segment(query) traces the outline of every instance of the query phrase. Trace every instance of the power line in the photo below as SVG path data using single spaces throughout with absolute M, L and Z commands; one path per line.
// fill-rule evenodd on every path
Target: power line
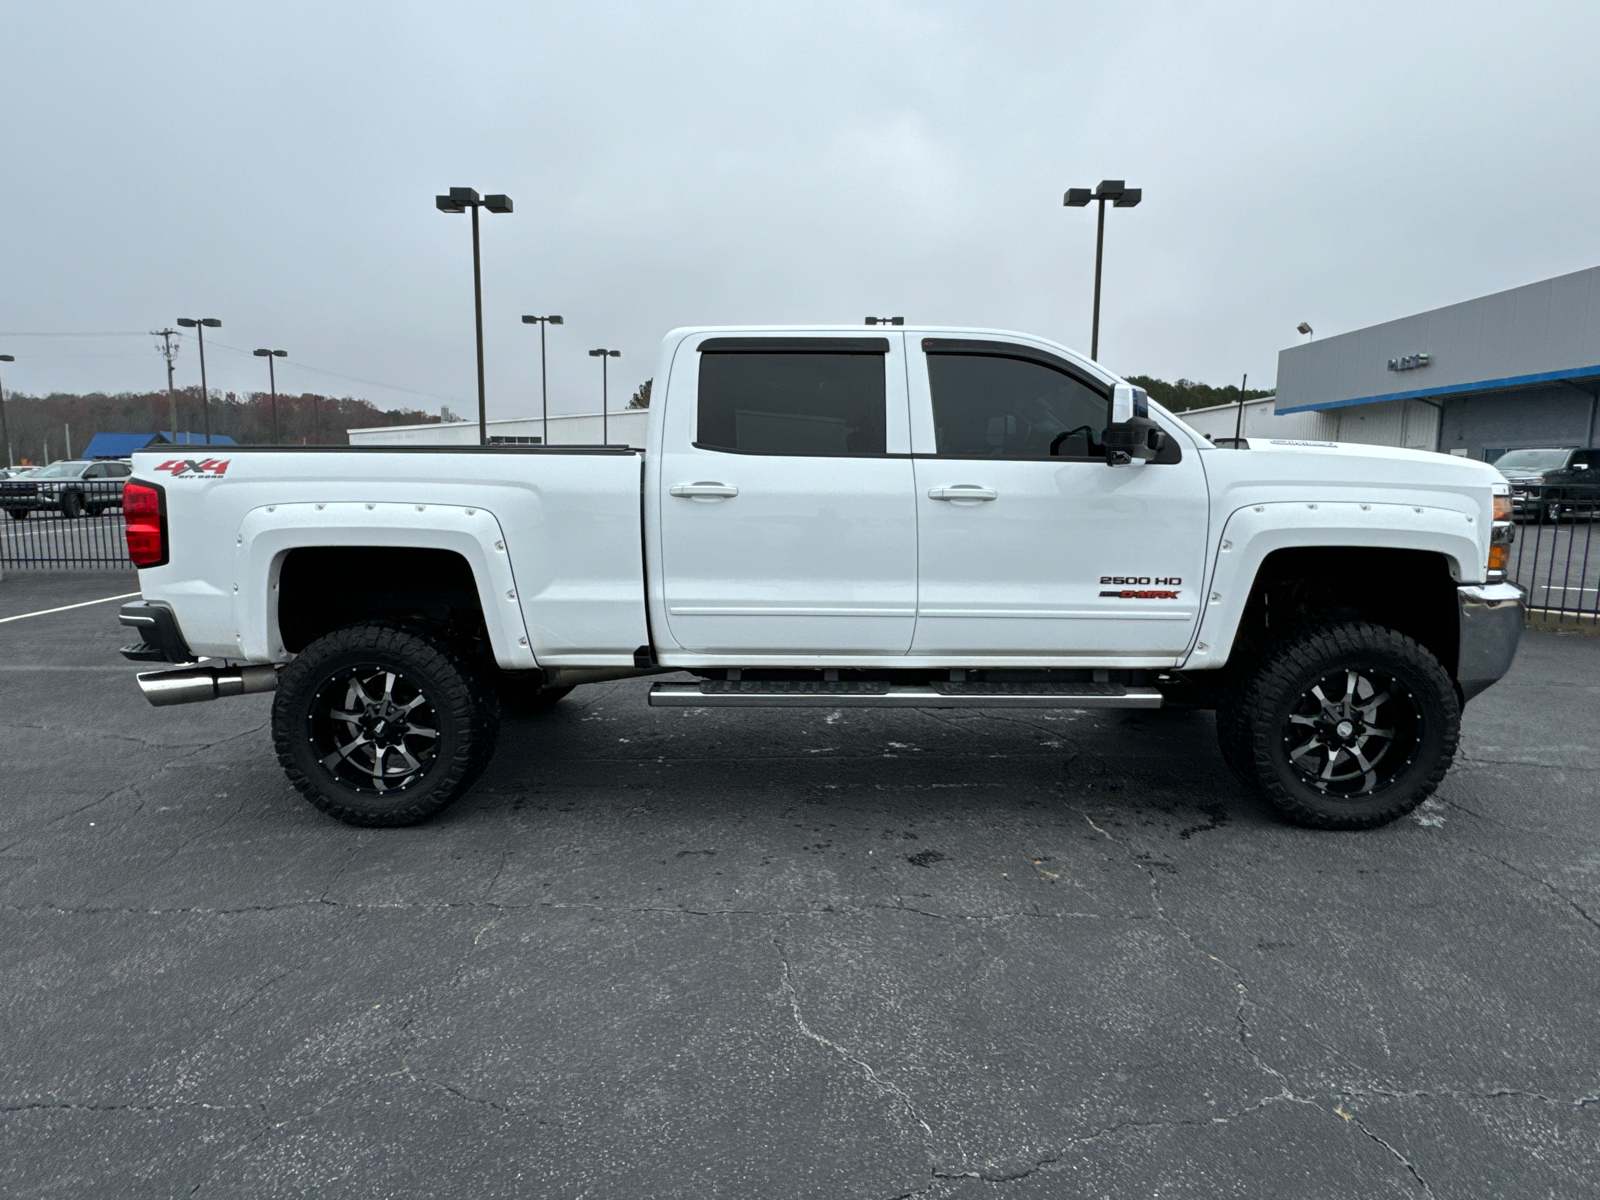
M 400 386 L 380 381 L 352 376 L 327 369 L 313 366 L 290 358 L 285 364 L 316 373 L 397 392 L 459 404 L 467 403 L 458 396 L 448 396 Z M 211 344 L 244 355 L 252 355 L 253 351 L 215 341 Z

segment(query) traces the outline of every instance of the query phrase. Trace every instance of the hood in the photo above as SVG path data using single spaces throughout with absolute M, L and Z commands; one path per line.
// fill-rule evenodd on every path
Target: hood
M 1202 454 L 1208 476 L 1224 484 L 1280 486 L 1297 494 L 1306 489 L 1383 487 L 1420 492 L 1457 492 L 1505 486 L 1506 478 L 1492 466 L 1482 461 L 1428 451 L 1367 444 L 1250 436 L 1248 450 L 1212 450 Z

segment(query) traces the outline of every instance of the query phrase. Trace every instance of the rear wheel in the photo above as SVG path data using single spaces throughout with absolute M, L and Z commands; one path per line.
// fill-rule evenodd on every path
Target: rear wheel
M 352 826 L 397 826 L 411 824 L 434 815 L 467 791 L 487 764 L 498 732 L 500 711 L 497 697 L 463 653 L 433 631 L 399 624 L 367 623 L 340 629 L 313 642 L 281 674 L 273 708 L 273 733 L 278 757 L 291 782 L 316 807 Z
M 25 520 L 29 515 L 30 510 L 22 508 L 11 508 L 6 510 L 9 517 L 14 520 L 19 521 Z
M 1303 634 L 1268 652 L 1233 701 L 1233 711 L 1219 715 L 1219 734 L 1236 773 L 1291 822 L 1320 829 L 1365 829 L 1388 823 L 1410 811 L 1435 790 L 1453 760 L 1459 733 L 1460 707 L 1452 680 L 1437 659 L 1415 641 L 1393 630 L 1362 623 L 1346 623 Z

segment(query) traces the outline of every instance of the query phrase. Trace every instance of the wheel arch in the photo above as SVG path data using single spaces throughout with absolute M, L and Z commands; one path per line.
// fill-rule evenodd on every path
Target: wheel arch
M 485 510 L 442 505 L 329 503 L 263 506 L 245 515 L 237 542 L 235 612 L 241 656 L 254 661 L 283 661 L 332 628 L 364 620 L 409 619 L 482 638 L 497 665 L 514 671 L 537 668 L 499 522 Z
M 1270 630 L 1275 593 L 1279 608 L 1319 609 L 1328 617 L 1363 620 L 1397 629 L 1429 648 L 1454 677 L 1460 644 L 1456 586 L 1483 578 L 1487 530 L 1481 535 L 1472 515 L 1449 509 L 1345 502 L 1334 504 L 1267 504 L 1236 511 L 1223 529 L 1194 644 L 1181 669 L 1190 670 L 1223 668 L 1241 647 Z M 1312 602 L 1283 595 L 1296 582 L 1305 584 Z

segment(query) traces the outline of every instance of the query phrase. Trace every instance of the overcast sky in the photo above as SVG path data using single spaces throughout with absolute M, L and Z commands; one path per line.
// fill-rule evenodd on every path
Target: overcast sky
M 569 323 L 550 332 L 552 412 L 593 410 L 600 396 L 593 346 L 614 347 L 612 405 L 652 372 L 660 337 L 674 325 L 857 321 L 870 312 L 925 322 L 1015 328 L 1088 350 L 1095 209 L 1063 209 L 1063 189 L 1120 177 L 1145 191 L 1140 208 L 1108 211 L 1101 359 L 1119 372 L 1269 385 L 1301 319 L 1327 335 L 1600 263 L 1600 92 L 1593 65 L 1600 5 L 1573 3 L 904 3 L 358 3 L 190 4 L 0 2 L 0 341 L 7 391 L 142 390 L 165 386 L 150 339 L 21 336 L 151 330 L 181 315 L 220 317 L 207 368 L 213 388 L 264 389 L 262 363 L 228 348 L 284 347 L 279 386 L 466 413 L 475 405 L 469 220 L 436 212 L 432 197 L 453 185 L 511 194 L 516 212 L 482 219 L 490 417 L 538 411 L 538 336 L 519 315 L 559 311 Z M 199 381 L 192 345 L 185 344 L 178 382 Z

